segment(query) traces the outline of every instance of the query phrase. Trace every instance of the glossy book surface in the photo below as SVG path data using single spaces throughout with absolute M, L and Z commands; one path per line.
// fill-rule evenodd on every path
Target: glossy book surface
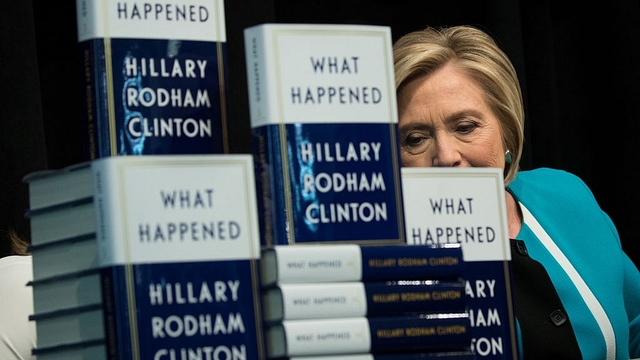
M 79 60 L 83 67 L 79 81 L 84 99 L 81 114 L 86 130 L 88 160 L 106 156 L 123 155 L 173 154 L 200 154 L 228 152 L 226 101 L 228 92 L 224 6 L 222 0 L 192 0 L 187 2 L 154 6 L 130 0 L 120 1 L 76 0 L 78 30 Z
M 92 163 L 97 207 L 97 231 L 108 354 L 110 358 L 124 359 L 176 357 L 183 353 L 193 356 L 216 353 L 232 358 L 239 356 L 257 360 L 264 357 L 258 271 L 258 263 L 260 255 L 252 161 L 251 155 L 216 155 L 119 156 L 97 159 Z
M 397 115 L 390 31 L 389 27 L 356 25 L 264 24 L 245 29 L 245 42 L 251 123 L 254 145 L 260 214 L 266 214 L 262 220 L 263 245 L 332 242 L 395 244 L 404 242 L 397 139 Z

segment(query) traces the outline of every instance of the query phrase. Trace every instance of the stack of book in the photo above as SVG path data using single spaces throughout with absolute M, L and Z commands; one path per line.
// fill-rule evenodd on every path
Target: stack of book
M 118 156 L 103 158 L 67 169 L 31 175 L 26 178 L 31 191 L 31 209 L 28 213 L 32 229 L 34 313 L 30 318 L 37 323 L 37 347 L 33 352 L 40 359 L 102 359 L 201 358 L 215 354 L 221 358 L 264 359 L 264 350 L 259 280 L 260 247 L 252 156 L 237 154 L 206 155 Z
M 247 79 L 255 162 L 263 255 L 261 263 L 267 356 L 273 358 L 312 356 L 367 358 L 412 356 L 417 358 L 446 354 L 464 359 L 472 357 L 469 331 L 470 321 L 464 301 L 461 251 L 459 247 L 447 248 L 410 247 L 406 245 L 397 131 L 397 112 L 390 27 L 381 26 L 321 24 L 261 24 L 244 30 Z M 423 260 L 441 257 L 455 260 L 455 266 L 431 266 Z M 442 301 L 426 300 L 433 293 L 459 294 L 459 299 Z M 391 301 L 404 293 L 416 302 Z M 353 266 L 361 275 L 344 278 Z M 286 280 L 290 274 L 305 274 L 294 280 Z M 380 260 L 365 259 L 361 250 Z
M 357 359 L 365 357 L 404 359 L 438 356 L 447 356 L 458 359 L 473 359 L 470 349 L 470 325 L 465 294 L 464 267 L 460 245 L 438 247 L 394 245 L 320 244 L 316 245 L 285 245 L 262 248 L 261 275 L 267 357 L 276 359 L 286 357 L 292 359 L 317 356 L 351 356 L 344 359 Z
M 31 250 L 33 262 L 33 281 L 28 284 L 33 289 L 34 312 L 30 319 L 36 324 L 37 348 L 33 350 L 39 359 L 104 358 L 97 355 L 104 346 L 104 330 L 101 310 L 102 302 L 96 233 L 95 205 L 93 199 L 93 186 L 90 163 L 86 162 L 58 170 L 48 170 L 31 173 L 23 179 L 29 186 L 29 209 L 25 215 L 30 219 L 31 231 Z
M 471 349 L 479 360 L 518 360 L 516 327 L 513 294 L 510 247 L 504 190 L 503 171 L 497 168 L 402 168 L 407 243 L 413 247 L 438 246 L 453 243 L 461 244 L 465 266 L 466 294 L 471 324 Z
M 192 353 L 241 354 L 251 358 L 262 358 L 261 315 L 254 312 L 258 287 L 256 277 L 259 248 L 254 200 L 234 203 L 223 194 L 230 191 L 238 199 L 255 197 L 251 156 L 218 159 L 219 155 L 228 153 L 226 32 L 223 1 L 207 0 L 151 8 L 132 0 L 76 0 L 78 52 L 82 66 L 78 83 L 84 98 L 80 115 L 86 136 L 84 154 L 87 162 L 59 170 L 48 170 L 26 175 L 31 202 L 26 215 L 30 220 L 34 278 L 32 285 L 37 341 L 33 352 L 40 359 L 78 359 L 192 357 Z M 201 341 L 203 334 L 180 334 L 176 326 L 192 326 L 190 321 L 214 302 L 205 319 L 213 322 L 206 347 Z M 136 253 L 128 224 L 135 227 L 146 250 Z M 225 273 L 226 279 L 196 276 L 198 272 Z M 221 321 L 228 323 L 223 336 L 218 336 Z M 227 171 L 226 177 L 211 177 L 218 171 Z M 121 208 L 103 208 L 122 200 Z M 122 197 L 141 199 L 137 205 Z M 158 169 L 152 178 L 146 169 Z M 221 204 L 228 204 L 226 211 L 219 211 Z M 150 223 L 136 223 L 145 216 Z

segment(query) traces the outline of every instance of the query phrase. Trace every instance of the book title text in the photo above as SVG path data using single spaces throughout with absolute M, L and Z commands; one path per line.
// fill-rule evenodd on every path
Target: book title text
M 154 223 L 148 222 L 138 224 L 138 238 L 140 243 L 155 243 L 159 242 L 188 241 L 196 242 L 203 241 L 211 241 L 215 243 L 222 241 L 234 241 L 241 237 L 243 231 L 239 221 L 232 219 L 211 219 L 207 216 L 205 220 L 190 220 L 199 218 L 203 216 L 189 216 L 189 220 L 170 220 L 172 216 L 162 216 L 163 221 Z M 157 199 L 160 203 L 159 207 L 168 212 L 186 211 L 191 214 L 205 210 L 213 209 L 216 203 L 214 199 L 215 188 L 204 188 L 202 189 L 183 189 L 161 190 Z M 207 215 L 211 211 L 205 211 Z
M 348 105 L 357 104 L 372 105 L 379 104 L 383 98 L 382 90 L 378 87 L 365 85 L 355 86 L 331 85 L 318 85 L 314 86 L 292 86 L 290 90 L 290 96 L 291 104 L 296 105 L 314 105 L 329 104 Z M 324 79 L 328 76 L 359 76 L 359 62 L 360 58 L 357 56 L 345 56 L 341 57 L 328 55 L 318 57 L 310 56 L 310 65 L 309 69 L 311 73 Z

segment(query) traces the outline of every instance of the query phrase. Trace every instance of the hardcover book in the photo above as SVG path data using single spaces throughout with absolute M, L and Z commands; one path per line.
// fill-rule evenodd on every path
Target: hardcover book
M 433 351 L 429 352 L 407 353 L 377 354 L 371 354 L 367 353 L 363 354 L 340 355 L 324 356 L 303 356 L 289 357 L 288 360 L 413 360 L 428 359 L 461 360 L 472 360 L 476 358 L 470 350 L 463 351 Z
M 70 242 L 91 237 L 95 237 L 96 226 L 95 217 L 95 208 L 92 197 L 85 198 L 34 210 L 28 210 L 24 216 L 29 219 L 31 234 L 31 246 L 36 247 L 47 246 L 62 242 Z
M 397 140 L 397 115 L 390 28 L 382 26 L 312 24 L 262 24 L 244 30 L 250 114 L 256 169 L 259 208 L 263 245 L 354 242 L 359 243 L 398 244 L 404 242 L 400 168 Z
M 453 244 L 436 247 L 425 246 L 418 248 L 406 245 L 328 244 L 293 245 L 282 245 L 262 248 L 261 275 L 262 285 L 266 287 L 275 284 L 310 283 L 357 281 L 367 281 L 446 279 L 458 279 L 463 277 L 465 264 L 462 258 L 461 244 Z
M 73 343 L 77 343 L 87 341 L 102 340 L 105 335 L 105 329 L 103 323 L 103 314 L 101 304 L 94 304 L 67 309 L 31 315 L 29 319 L 36 322 L 37 348 L 43 348 L 54 347 Z
M 80 62 L 84 68 L 80 72 L 81 93 L 84 99 L 80 117 L 86 130 L 87 159 L 118 155 L 180 154 L 228 153 L 227 120 L 227 94 L 228 90 L 226 34 L 223 0 L 194 0 L 159 4 L 145 3 L 133 0 L 76 0 L 77 28 Z
M 50 313 L 54 311 L 75 308 L 92 305 L 101 304 L 102 300 L 100 274 L 97 265 L 94 269 L 37 280 L 32 281 L 27 285 L 32 286 L 33 290 L 34 314 Z
M 413 281 L 360 282 L 342 282 L 298 284 L 284 284 L 266 289 L 263 296 L 263 308 L 265 321 L 272 322 L 287 320 L 352 317 L 368 317 L 443 312 L 466 312 L 467 305 L 465 297 L 464 280 L 452 281 L 430 280 L 415 280 Z
M 95 190 L 97 233 L 102 280 L 105 332 L 109 359 L 192 358 L 216 355 L 220 358 L 263 359 L 264 355 L 258 264 L 260 257 L 260 245 L 255 196 L 255 183 L 251 155 L 228 154 L 224 155 L 199 155 L 121 156 L 101 158 L 92 162 Z
M 402 168 L 405 209 L 407 241 L 409 245 L 430 246 L 440 246 L 450 244 L 461 244 L 465 266 L 466 291 L 472 333 L 471 348 L 478 359 L 517 359 L 515 316 L 512 291 L 511 260 L 502 169 L 494 168 L 472 168 L 456 169 L 434 168 Z
M 77 343 L 63 345 L 45 348 L 38 348 L 33 350 L 33 355 L 35 355 L 38 360 L 106 360 L 106 348 L 103 340 L 91 340 Z
M 23 177 L 22 181 L 28 185 L 29 201 L 29 210 L 34 211 L 52 206 L 84 199 L 92 197 L 93 193 L 93 188 L 91 180 L 90 162 L 84 162 L 71 165 L 62 169 L 50 170 L 42 170 L 33 172 Z
M 32 255 L 33 263 L 33 280 L 35 281 L 77 273 L 98 268 L 98 254 L 97 243 L 95 233 L 84 236 L 80 236 L 45 244 L 31 246 L 30 251 Z
M 269 358 L 318 355 L 369 353 L 375 354 L 405 352 L 466 350 L 469 345 L 469 319 L 467 313 L 460 313 L 391 317 L 365 317 L 295 320 L 284 321 L 266 329 L 267 351 Z

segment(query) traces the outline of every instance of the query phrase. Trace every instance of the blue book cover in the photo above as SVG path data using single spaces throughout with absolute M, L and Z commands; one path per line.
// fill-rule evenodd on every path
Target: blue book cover
M 83 99 L 80 117 L 86 130 L 86 157 L 90 160 L 106 156 L 123 155 L 228 153 L 227 118 L 228 69 L 223 0 L 198 0 L 169 4 L 151 4 L 128 0 L 122 1 L 76 0 L 79 54 L 83 69 L 80 80 Z
M 490 359 L 503 359 L 518 360 L 517 350 L 510 247 L 508 236 L 504 183 L 502 169 L 496 168 L 460 168 L 456 169 L 434 168 L 402 168 L 407 241 L 410 245 L 425 246 L 443 246 L 451 244 L 461 244 L 465 268 L 463 277 L 466 281 L 465 292 L 467 299 L 471 330 L 471 349 L 479 360 Z
M 396 244 L 404 241 L 399 155 L 397 141 L 397 115 L 390 29 L 383 26 L 308 24 L 262 24 L 244 30 L 250 112 L 256 168 L 256 173 L 263 245 L 354 242 L 359 243 Z
M 198 155 L 120 156 L 97 159 L 92 163 L 96 200 L 97 237 L 100 261 L 107 351 L 110 359 L 193 358 L 231 358 L 263 359 L 264 355 L 258 265 L 260 250 L 252 160 L 250 155 Z

